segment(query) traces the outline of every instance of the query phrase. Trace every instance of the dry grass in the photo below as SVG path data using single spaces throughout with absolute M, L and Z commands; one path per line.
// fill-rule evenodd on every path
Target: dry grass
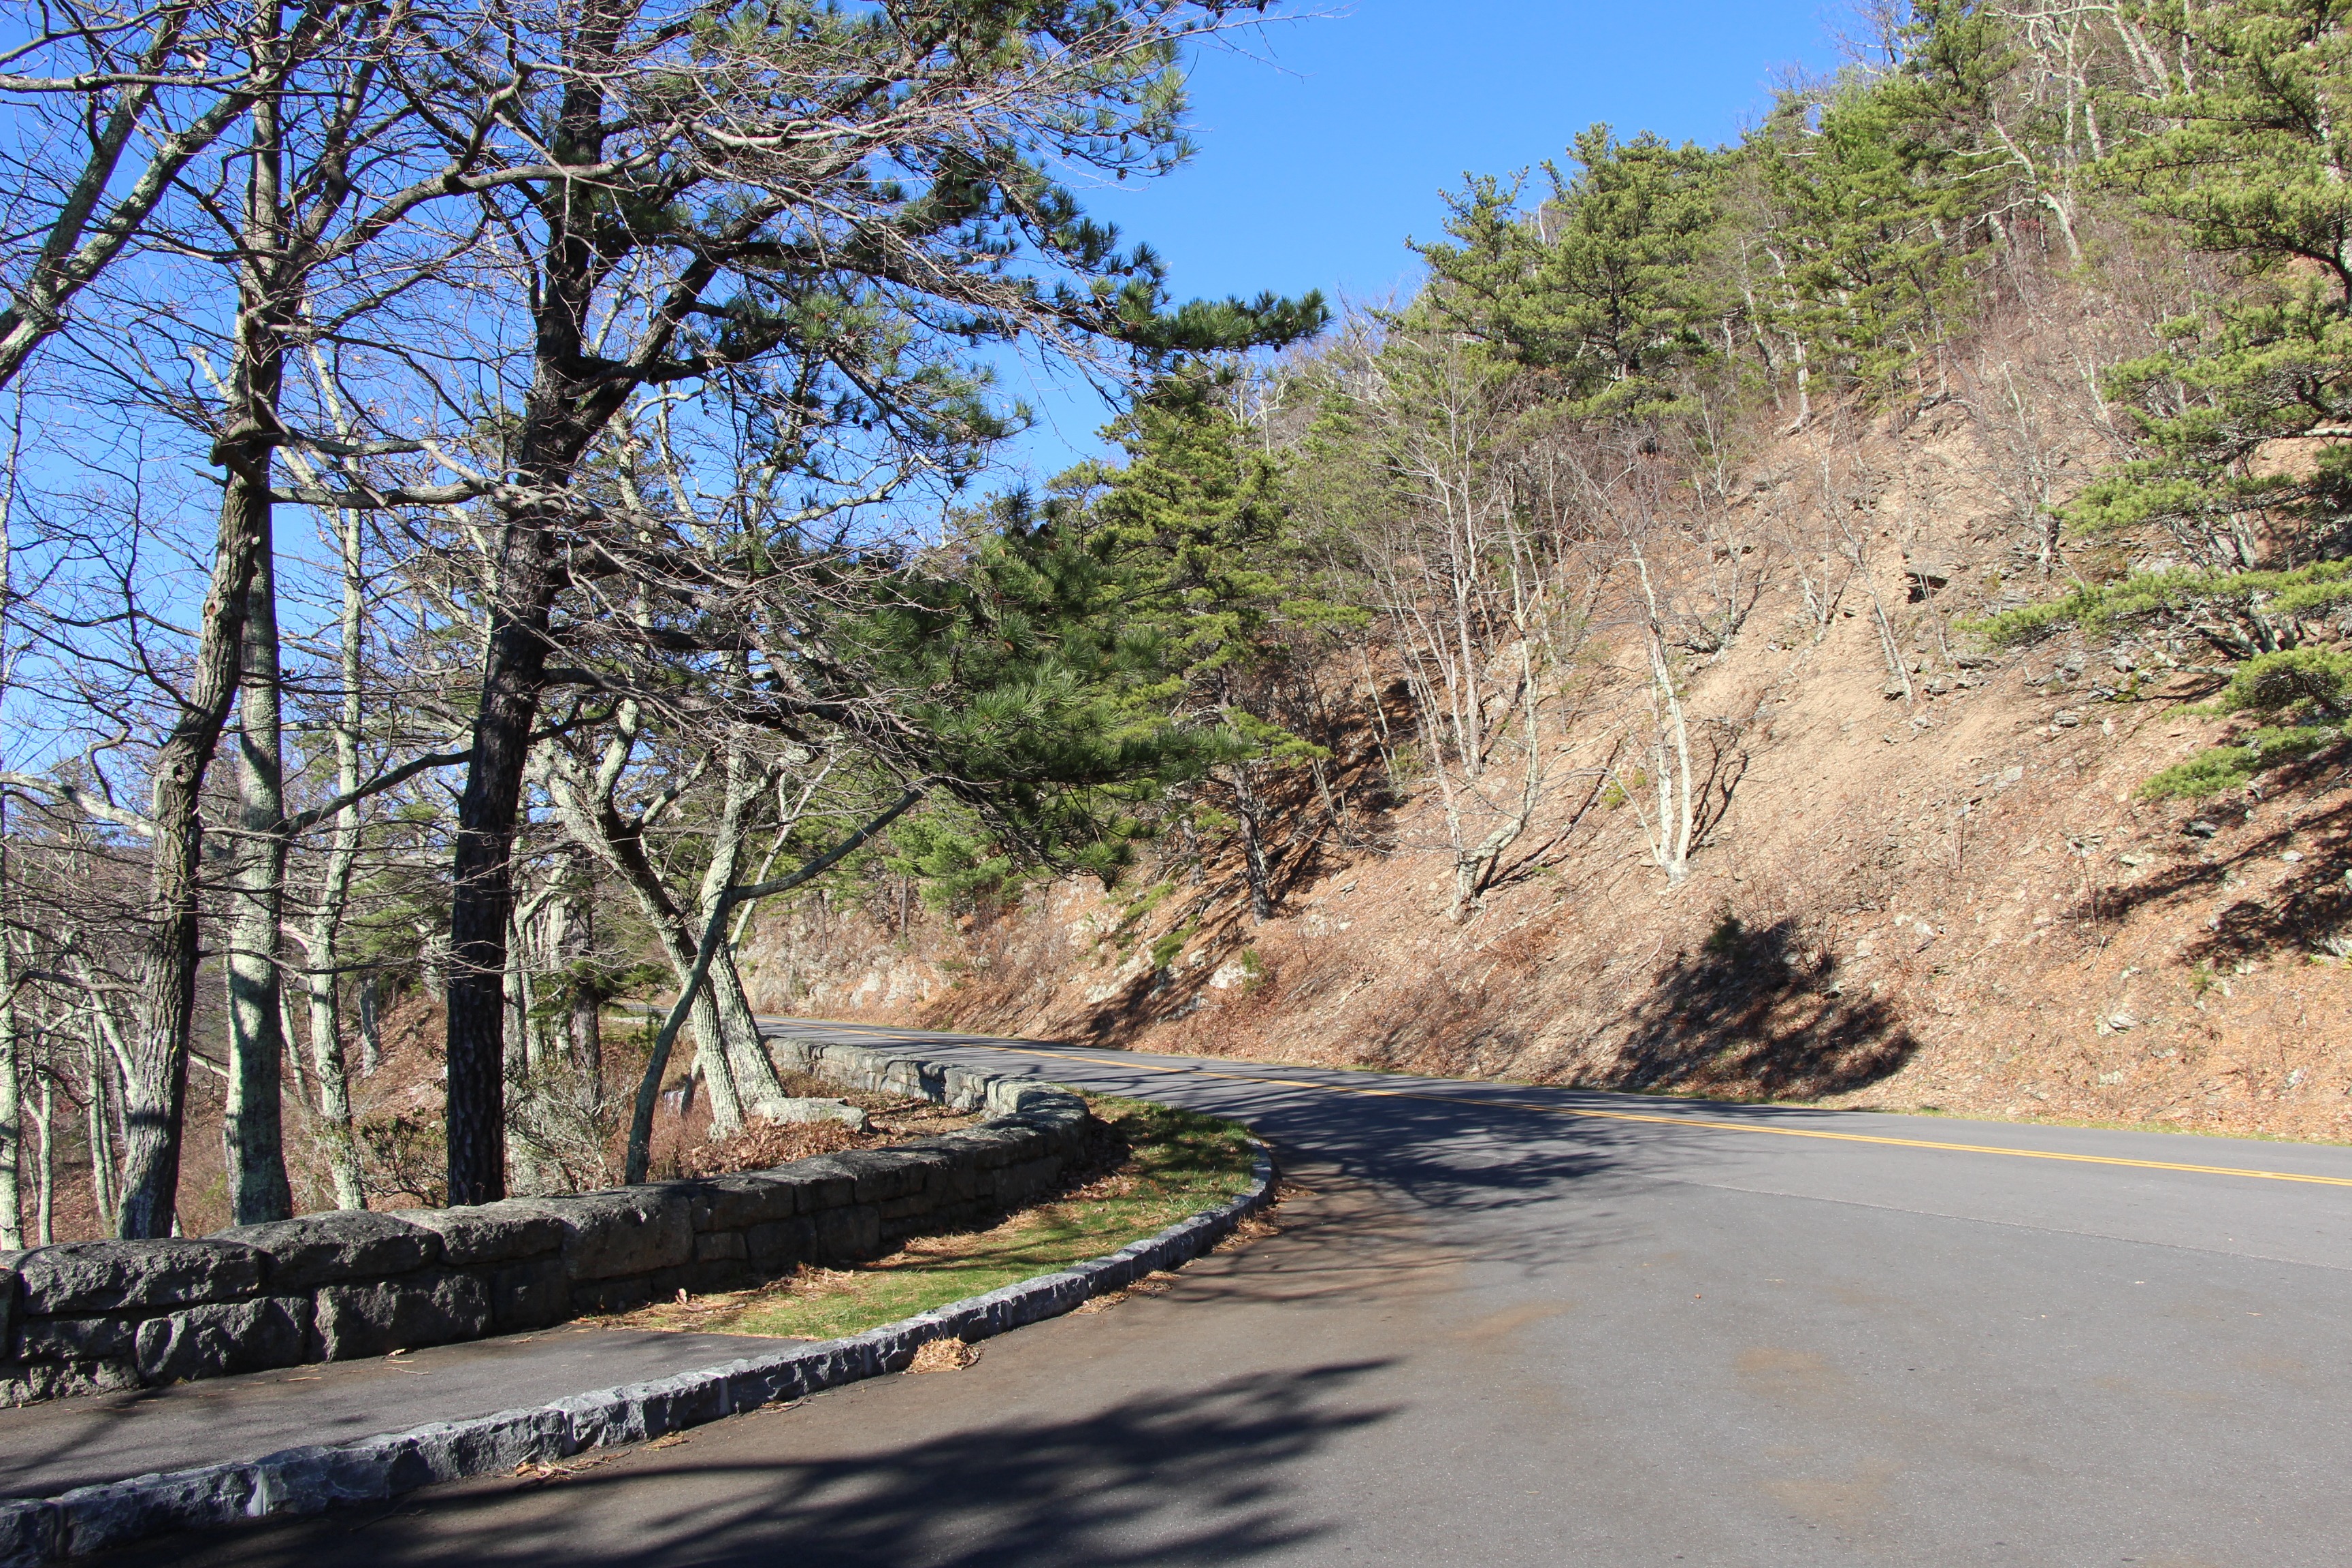
M 908 1373 L 922 1373 L 964 1370 L 976 1363 L 981 1357 L 981 1350 L 959 1338 L 950 1337 L 928 1342 L 919 1348 L 907 1369 Z

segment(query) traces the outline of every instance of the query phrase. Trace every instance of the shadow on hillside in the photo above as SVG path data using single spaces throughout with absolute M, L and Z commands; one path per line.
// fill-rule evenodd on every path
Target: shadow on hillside
M 2347 885 L 2347 867 L 2352 867 L 2352 803 L 2257 834 L 2225 856 L 2179 861 L 2126 886 L 2101 889 L 2095 908 L 2085 900 L 2070 910 L 2074 919 L 2114 922 L 2142 908 L 2223 893 L 2231 873 L 2255 861 L 2274 861 L 2293 846 L 2304 856 L 2267 899 L 2241 898 L 2226 905 L 2179 953 L 2184 963 L 2223 965 L 2280 953 L 2325 953 L 2339 957 L 2352 952 L 2352 885 Z M 2321 770 L 2307 764 L 2300 773 L 2282 772 L 2283 784 L 2298 789 L 2313 784 Z
M 866 1405 L 869 1424 L 848 1430 L 829 1411 L 752 1416 L 759 1436 L 730 1422 L 666 1455 L 640 1453 L 633 1463 L 569 1477 L 536 1498 L 504 1486 L 425 1495 L 401 1509 L 398 1521 L 356 1531 L 348 1515 L 274 1531 L 215 1534 L 201 1554 L 185 1537 L 114 1558 L 120 1563 L 198 1563 L 242 1568 L 305 1568 L 325 1551 L 345 1568 L 431 1561 L 568 1568 L 587 1560 L 726 1565 L 922 1564 L 958 1568 L 1245 1563 L 1299 1552 L 1328 1537 L 1339 1520 L 1297 1495 L 1290 1472 L 1346 1435 L 1389 1419 L 1392 1407 L 1362 1402 L 1350 1390 L 1389 1363 L 1356 1360 L 1244 1376 L 1188 1393 L 1139 1389 L 1116 1405 L 1074 1420 L 982 1418 L 939 1437 L 895 1441 L 922 1413 Z M 754 1458 L 761 1447 L 823 1450 L 825 1458 Z M 793 1426 L 813 1420 L 834 1434 L 832 1448 Z
M 1799 923 L 1788 918 L 1752 931 L 1727 912 L 1697 952 L 1678 952 L 1657 971 L 1650 992 L 1632 1007 L 1632 1033 L 1603 1083 L 1623 1089 L 1809 1098 L 1858 1089 L 1898 1071 L 1918 1047 L 1894 1007 L 1874 996 L 1848 994 L 1837 982 L 1835 953 L 1804 943 Z

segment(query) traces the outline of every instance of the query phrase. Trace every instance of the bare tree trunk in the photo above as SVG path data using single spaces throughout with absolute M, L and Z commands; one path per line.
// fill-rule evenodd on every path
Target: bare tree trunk
M 13 944 L 5 922 L 5 894 L 7 885 L 5 822 L 0 820 L 0 1247 L 12 1251 L 23 1248 L 22 1202 L 21 1072 L 16 984 L 13 970 Z
M 685 916 L 644 851 L 641 826 L 624 820 L 612 802 L 608 782 L 619 773 L 614 756 L 608 751 L 605 766 L 591 787 L 599 793 L 591 800 L 581 787 L 583 781 L 557 774 L 550 783 L 559 818 L 579 844 L 592 850 L 620 876 L 655 931 L 681 981 L 695 965 L 696 945 L 684 925 Z M 696 1045 L 695 1071 L 710 1088 L 713 1136 L 729 1136 L 741 1127 L 741 1107 L 729 1058 L 723 1022 L 710 987 L 698 985 L 690 1014 Z M 722 952 L 709 969 L 716 975 L 723 960 L 731 974 L 731 961 Z
M 257 489 L 249 497 L 247 527 L 255 559 L 247 587 L 238 703 L 240 836 L 233 846 L 229 943 L 225 966 L 229 1019 L 229 1075 L 224 1123 L 232 1215 L 238 1225 L 289 1218 L 292 1206 L 283 1161 L 281 1085 L 286 1041 L 279 964 L 284 874 L 288 858 L 283 794 L 280 674 L 275 594 L 273 517 L 268 485 L 283 374 L 284 336 L 279 312 L 284 243 L 281 142 L 278 103 L 265 98 L 251 109 L 240 286 L 240 355 L 245 372 L 231 418 L 260 435 Z M 278 31 L 275 0 L 264 0 L 257 12 L 257 53 L 268 50 Z
M 758 1030 L 735 961 L 731 941 L 715 955 L 710 971 L 711 990 L 717 1005 L 734 1090 L 740 1101 L 761 1112 L 787 1097 Z M 727 889 L 734 884 L 739 874 L 749 816 L 755 801 L 764 798 L 774 774 L 754 773 L 738 735 L 730 733 L 728 742 L 726 792 L 719 823 L 697 902 L 704 923 L 711 921 Z
M 452 895 L 446 1014 L 448 1202 L 453 1205 L 490 1203 L 506 1194 L 504 1030 L 507 934 L 513 903 L 511 852 L 520 816 L 524 773 L 543 681 L 553 589 L 551 524 L 527 508 L 507 518 L 498 559 L 499 585 L 465 789 L 459 802 Z
M 1677 887 L 1687 879 L 1689 854 L 1695 831 L 1696 812 L 1686 719 L 1676 690 L 1663 634 L 1660 612 L 1643 553 L 1637 547 L 1632 552 L 1647 608 L 1645 629 L 1652 710 L 1652 766 L 1656 795 L 1654 821 L 1634 805 L 1650 837 L 1654 861 L 1665 872 L 1669 887 Z M 1620 784 L 1630 803 L 1634 797 Z
M 87 1108 L 94 1207 L 100 1226 L 108 1225 L 119 1211 L 113 1180 L 113 1163 L 108 1100 L 111 1069 L 95 1031 L 89 1041 L 89 1096 Z
M 139 981 L 139 1024 L 129 1050 L 130 1067 L 123 1091 L 126 1130 L 125 1189 L 117 1226 L 123 1238 L 167 1237 L 174 1225 L 199 944 L 200 803 L 205 779 L 236 691 L 247 601 L 268 498 L 269 446 L 255 439 L 249 395 L 232 415 L 238 440 L 221 442 L 228 470 L 208 592 L 197 616 L 199 637 L 190 688 L 176 721 L 156 754 L 151 818 L 153 825 L 147 911 L 148 942 Z
M 380 982 L 373 973 L 362 976 L 359 992 L 359 1026 L 362 1049 L 360 1071 L 362 1079 L 372 1078 L 380 1066 L 382 1055 Z
M 593 1113 L 602 1111 L 605 1099 L 603 1073 L 601 1026 L 602 998 L 588 972 L 594 954 L 594 905 L 586 866 L 576 868 L 564 913 L 562 951 L 569 987 L 568 1044 L 571 1060 L 591 1096 L 588 1109 Z
M 44 1247 L 51 1245 L 54 1238 L 54 1203 L 55 1172 L 53 1124 L 53 1084 L 48 1074 L 43 1073 L 34 1117 L 40 1135 L 39 1187 L 37 1201 L 34 1245 Z
M 289 1218 L 293 1207 L 283 1156 L 281 1087 L 286 1045 L 280 967 L 282 889 L 289 852 L 284 827 L 280 693 L 269 508 L 259 509 L 260 537 L 247 599 L 238 729 L 240 836 L 233 847 L 229 948 L 225 963 L 229 1035 L 229 1070 L 223 1129 L 233 1222 L 242 1225 Z
M 363 1174 L 358 1154 L 341 1025 L 338 973 L 341 934 L 362 839 L 360 807 L 354 803 L 337 814 L 310 934 L 307 986 L 312 1064 L 317 1076 L 321 1128 L 338 1208 L 355 1211 L 366 1207 Z M 334 731 L 337 794 L 349 795 L 360 788 L 358 742 L 362 720 L 364 593 L 359 517 L 346 510 L 337 518 L 343 588 L 340 621 L 341 701 Z M 361 1008 L 363 1040 L 372 1029 L 373 975 L 362 981 Z
M 123 1089 L 127 1142 L 120 1234 L 127 1239 L 173 1235 L 199 946 L 202 792 L 209 766 L 239 684 L 248 608 L 269 541 L 270 482 L 285 343 L 277 271 L 285 251 L 277 104 L 260 100 L 252 107 L 252 137 L 243 220 L 236 359 L 213 457 L 227 470 L 210 584 L 197 619 L 198 642 L 190 685 L 178 719 L 155 756 L 148 951 L 141 977 L 139 1021 Z M 274 58 L 280 47 L 276 4 L 267 0 L 254 11 L 255 55 Z M 268 947 L 274 953 L 278 943 L 273 924 Z M 266 1028 L 278 1028 L 274 1005 Z
M 1265 848 L 1263 828 L 1264 805 L 1251 776 L 1252 764 L 1241 763 L 1233 765 L 1232 779 L 1244 864 L 1244 873 L 1254 920 L 1261 923 L 1274 917 L 1270 870 Z

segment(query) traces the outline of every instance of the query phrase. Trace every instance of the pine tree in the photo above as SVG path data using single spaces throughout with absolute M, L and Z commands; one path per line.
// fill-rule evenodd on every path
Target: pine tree
M 2021 640 L 2068 623 L 2096 626 L 2155 619 L 2194 632 L 2227 658 L 2250 658 L 2294 647 L 2304 621 L 2352 600 L 2346 527 L 2352 509 L 2352 6 L 2323 0 L 2233 0 L 2211 6 L 2141 5 L 2138 20 L 2171 31 L 2182 48 L 2188 84 L 2153 109 L 2162 129 L 2112 156 L 2105 173 L 2154 213 L 2180 224 L 2191 244 L 2236 262 L 2242 285 L 2193 316 L 2167 324 L 2168 349 L 2114 371 L 2109 385 L 2137 420 L 2144 455 L 2085 488 L 2065 514 L 2076 531 L 2165 530 L 2188 565 L 2086 591 L 1987 623 L 1996 639 Z
M 1680 394 L 1674 373 L 1710 355 L 1701 327 L 1712 314 L 1698 261 L 1719 216 L 1722 158 L 1689 143 L 1678 148 L 1646 132 L 1629 142 L 1618 142 L 1604 123 L 1581 132 L 1570 148 L 1574 174 L 1549 162 L 1542 167 L 1551 193 L 1531 214 L 1519 211 L 1523 184 L 1480 176 L 1447 197 L 1452 241 L 1414 247 L 1432 269 L 1432 284 L 1420 304 L 1429 321 L 1473 332 L 1512 363 L 1556 374 L 1581 414 L 1653 416 L 1674 407 Z

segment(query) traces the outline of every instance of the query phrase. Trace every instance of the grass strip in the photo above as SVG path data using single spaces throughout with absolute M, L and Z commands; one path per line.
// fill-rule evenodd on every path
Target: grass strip
M 1255 1154 L 1247 1130 L 1238 1123 L 1149 1102 L 1087 1094 L 1091 1110 L 1129 1148 L 1126 1160 L 1053 1200 L 1022 1211 L 987 1230 L 917 1238 L 891 1257 L 845 1269 L 805 1268 L 761 1289 L 660 1304 L 606 1321 L 637 1328 L 821 1339 L 848 1335 L 1107 1254 L 1238 1194 L 1248 1187 Z

